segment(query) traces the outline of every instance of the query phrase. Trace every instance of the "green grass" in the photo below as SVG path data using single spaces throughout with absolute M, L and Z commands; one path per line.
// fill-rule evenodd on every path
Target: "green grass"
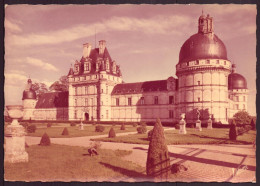
M 236 141 L 229 140 L 229 129 L 225 128 L 205 129 L 204 127 L 201 132 L 194 129 L 188 128 L 187 130 L 187 134 L 179 134 L 179 130 L 172 130 L 163 132 L 165 133 L 166 142 L 168 145 L 183 144 L 252 144 L 256 137 L 256 131 L 251 130 L 247 133 L 243 134 L 242 136 L 238 136 Z M 115 138 L 101 138 L 91 139 L 94 141 L 118 142 L 123 143 L 144 144 L 149 144 L 149 141 L 147 137 L 147 134 L 129 134 L 131 135 L 123 136 L 119 136 Z
M 29 157 L 29 162 L 23 163 L 5 163 L 4 167 L 5 175 L 5 180 L 12 181 L 86 181 L 105 180 L 110 181 L 127 178 L 139 178 L 144 177 L 144 168 L 141 167 L 128 161 L 123 160 L 122 157 L 132 153 L 132 151 L 120 150 L 115 151 L 103 149 L 98 149 L 99 155 L 90 157 L 86 148 L 52 144 L 51 146 L 41 146 L 35 145 L 25 149 L 27 150 Z
M 109 131 L 112 126 L 113 125 L 103 125 L 105 128 L 106 129 L 102 132 L 95 132 L 95 126 L 90 125 L 84 126 L 84 130 L 79 130 L 79 128 L 78 126 L 74 126 L 72 127 L 68 125 L 67 128 L 70 134 L 65 136 L 61 135 L 64 128 L 65 127 L 61 127 L 37 128 L 35 132 L 36 133 L 27 133 L 28 137 L 29 136 L 41 137 L 45 132 L 52 138 L 68 138 L 72 137 L 91 136 L 108 134 Z M 121 125 L 117 125 L 113 127 L 116 133 L 134 132 L 136 131 L 136 127 L 134 127 L 131 125 L 125 125 L 125 130 L 120 130 Z M 152 127 L 147 127 L 150 128 Z

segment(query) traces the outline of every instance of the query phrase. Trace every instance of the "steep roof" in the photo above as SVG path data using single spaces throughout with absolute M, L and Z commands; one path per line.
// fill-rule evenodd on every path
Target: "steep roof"
M 35 108 L 51 108 L 64 107 L 68 107 L 68 91 L 64 91 L 66 92 L 55 92 L 45 93 L 41 95 L 40 95 Z
M 158 80 L 156 81 L 151 81 L 132 83 L 127 83 L 117 84 L 114 88 L 112 92 L 112 94 L 129 94 L 146 92 L 155 91 L 167 91 L 167 80 Z

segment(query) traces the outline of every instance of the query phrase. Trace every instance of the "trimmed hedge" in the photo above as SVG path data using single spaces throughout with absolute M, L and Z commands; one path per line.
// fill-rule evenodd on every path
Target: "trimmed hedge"
M 52 126 L 51 122 L 50 124 L 49 122 L 47 125 L 48 128 Z
M 42 137 L 39 145 L 44 146 L 49 146 L 51 143 L 49 136 L 48 137 L 47 133 L 44 133 Z
M 137 132 L 140 134 L 142 134 L 146 133 L 147 129 L 146 126 L 141 126 L 137 128 Z
M 103 132 L 105 129 L 105 127 L 101 125 L 97 125 L 95 128 L 95 132 Z
M 122 124 L 120 130 L 125 130 L 125 126 L 126 125 Z
M 35 133 L 36 129 L 36 125 L 32 124 L 34 125 L 29 125 L 27 128 L 27 132 L 30 133 Z
M 69 132 L 67 128 L 65 127 L 62 133 L 62 135 L 69 135 Z
M 111 129 L 110 129 L 108 137 L 111 138 L 115 138 L 116 136 L 116 134 L 112 126 Z
M 70 123 L 70 126 L 76 126 L 76 123 Z

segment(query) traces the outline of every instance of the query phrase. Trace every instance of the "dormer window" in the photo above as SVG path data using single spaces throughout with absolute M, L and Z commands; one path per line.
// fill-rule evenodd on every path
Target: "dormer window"
M 79 73 L 79 65 L 77 63 L 75 66 L 75 73 Z
M 206 60 L 206 64 L 210 64 L 210 60 Z
M 199 65 L 199 60 L 196 60 L 195 64 L 198 65 Z

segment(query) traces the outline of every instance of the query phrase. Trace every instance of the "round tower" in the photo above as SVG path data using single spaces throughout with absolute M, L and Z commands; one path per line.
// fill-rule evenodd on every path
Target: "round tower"
M 236 73 L 236 67 L 234 63 L 232 66 L 232 71 L 230 75 L 229 73 L 228 80 L 228 85 L 229 97 L 230 101 L 229 108 L 230 108 L 229 117 L 232 118 L 235 113 L 239 111 L 243 110 L 247 111 L 247 108 L 248 92 L 246 79 L 241 75 L 242 74 Z
M 177 116 L 182 113 L 186 113 L 186 118 L 187 122 L 194 123 L 197 119 L 197 109 L 200 113 L 200 119 L 202 122 L 208 120 L 210 115 L 211 115 L 214 122 L 219 122 L 223 124 L 228 124 L 228 111 L 229 107 L 228 98 L 228 76 L 231 71 L 231 62 L 228 60 L 226 48 L 223 42 L 214 34 L 213 25 L 213 18 L 208 15 L 200 15 L 198 22 L 198 32 L 190 37 L 182 46 L 179 55 L 179 61 L 176 67 L 176 74 L 178 78 L 178 110 Z
M 23 95 L 22 99 L 23 101 L 24 113 L 23 120 L 29 120 L 34 118 L 33 113 L 33 112 L 35 108 L 37 99 L 36 98 L 36 94 L 34 90 L 32 90 L 32 82 L 30 78 L 29 78 L 26 85 L 24 92 L 23 90 Z

